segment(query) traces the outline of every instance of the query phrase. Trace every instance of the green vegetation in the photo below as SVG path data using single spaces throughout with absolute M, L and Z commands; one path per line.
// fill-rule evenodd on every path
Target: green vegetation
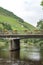
M 8 30 L 8 31 L 14 31 L 14 30 L 17 30 L 20 34 L 24 34 L 26 31 L 27 33 L 34 32 L 34 30 L 37 30 L 38 28 L 40 30 L 43 29 L 43 20 L 40 20 L 40 22 L 37 23 L 37 28 L 28 23 L 26 23 L 25 21 L 11 12 L 6 10 L 6 9 L 4 9 L 2 7 L 0 7 L 0 31 Z M 37 43 L 37 41 L 39 41 L 39 39 L 38 40 L 35 40 L 35 39 L 34 40 L 33 39 L 28 39 L 28 40 L 27 39 L 26 40 L 24 40 L 24 42 L 29 44 L 33 44 L 33 43 L 36 44 Z M 6 43 L 9 43 L 7 42 L 8 40 L 7 40 L 6 41 L 4 40 L 4 42 L 1 42 L 1 41 L 3 41 L 3 39 L 2 40 L 0 39 L 0 43 L 2 48 L 3 47 L 3 43 L 5 43 L 5 46 L 4 47 L 6 47 L 7 48 L 7 46 Z M 40 29 L 39 28 L 40 28 Z M 28 31 L 28 32 L 27 31 Z
M 41 2 L 41 6 L 43 6 L 43 0 Z
M 42 35 L 43 33 L 43 19 L 41 20 L 37 23 L 37 28 L 42 31 Z M 42 48 L 43 48 L 43 37 L 42 39 L 38 39 L 37 41 Z
M 38 39 L 33 38 L 31 39 L 27 39 L 23 42 L 29 44 L 30 45 L 34 45 L 43 49 L 43 38 L 36 38 Z M 37 29 L 40 30 L 40 33 L 43 34 L 43 18 L 41 21 L 40 19 L 37 23 Z M 37 30 L 36 31 L 37 33 Z
M 16 30 L 20 32 L 20 34 L 24 33 L 24 30 L 34 31 L 36 28 L 30 24 L 25 22 L 24 20 L 14 14 L 12 13 L 14 12 L 11 12 L 1 7 L 0 8 L 0 31 L 8 30 L 8 31 L 12 30 L 10 31 Z M 7 45 L 5 45 L 9 43 L 7 42 L 8 40 L 5 41 L 4 39 L 0 39 L 0 45 L 1 47 L 0 48 L 7 48 Z M 2 43 L 2 41 L 3 41 L 3 42 Z M 4 46 L 3 47 L 3 45 L 4 45 Z
M 39 30 L 43 30 L 43 19 L 41 20 L 37 23 L 37 26 Z
M 9 24 L 8 27 L 10 25 L 12 30 L 19 30 L 19 31 L 23 30 L 27 30 L 31 31 L 37 28 L 35 28 L 35 27 L 30 24 L 27 23 L 22 19 L 15 15 L 11 12 L 4 9 L 0 7 L 0 24 L 1 22 L 4 23 L 6 24 L 4 25 Z M 7 27 L 7 26 L 6 25 L 6 27 Z

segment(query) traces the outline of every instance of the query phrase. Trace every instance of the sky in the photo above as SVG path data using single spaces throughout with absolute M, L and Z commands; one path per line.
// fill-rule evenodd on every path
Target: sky
M 0 7 L 2 7 L 12 12 L 23 19 L 25 21 L 35 26 L 36 26 L 38 21 L 42 19 L 43 19 L 43 11 L 41 6 L 40 5 L 41 0 L 0 0 Z

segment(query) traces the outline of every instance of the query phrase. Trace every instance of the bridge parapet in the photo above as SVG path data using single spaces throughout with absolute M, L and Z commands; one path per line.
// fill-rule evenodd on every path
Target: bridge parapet
M 12 30 L 7 31 L 9 30 L 3 30 L 5 31 L 0 31 L 0 35 L 6 35 L 4 34 L 11 35 L 13 34 L 14 35 L 18 34 L 17 35 L 21 34 L 19 35 L 26 34 L 24 35 L 29 34 L 43 34 L 43 30 L 40 31 L 40 30 L 28 31 L 30 30 L 22 30 L 20 31 L 16 30 L 10 31 Z

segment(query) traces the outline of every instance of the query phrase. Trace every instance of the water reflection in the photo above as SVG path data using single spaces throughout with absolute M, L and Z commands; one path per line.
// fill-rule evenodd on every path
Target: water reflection
M 36 47 L 30 47 L 30 46 L 27 48 L 22 48 L 19 50 L 14 51 L 10 51 L 4 50 L 0 51 L 0 65 L 43 65 L 43 49 L 41 52 L 41 49 Z
M 40 60 L 41 56 L 40 55 L 40 48 L 32 47 L 31 48 L 29 47 L 30 48 L 21 49 L 20 54 L 22 57 L 21 58 L 25 57 L 23 58 L 26 59 L 26 58 L 32 60 L 38 60 L 36 61 Z
M 12 61 L 19 60 L 20 56 L 20 50 L 15 50 L 17 51 L 11 51 L 10 53 L 11 59 Z

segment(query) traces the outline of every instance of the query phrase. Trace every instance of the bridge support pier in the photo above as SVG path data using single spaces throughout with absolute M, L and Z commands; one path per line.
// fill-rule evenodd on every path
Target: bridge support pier
M 11 40 L 11 51 L 18 50 L 20 49 L 20 39 L 15 39 Z

